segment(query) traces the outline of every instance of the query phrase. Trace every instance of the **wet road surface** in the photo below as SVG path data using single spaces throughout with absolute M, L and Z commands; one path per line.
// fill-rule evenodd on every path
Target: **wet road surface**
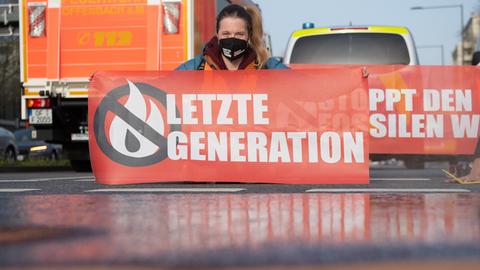
M 459 263 L 477 270 L 480 262 L 480 195 L 478 185 L 461 185 L 444 183 L 444 176 L 432 171 L 372 171 L 372 185 L 350 187 L 351 192 L 337 190 L 331 193 L 326 189 L 337 189 L 341 187 L 313 185 L 308 186 L 223 184 L 157 184 L 126 186 L 106 186 L 94 184 L 90 174 L 76 174 L 68 172 L 41 174 L 0 174 L 0 224 L 0 267 L 60 267 L 123 266 L 177 268 L 202 268 L 273 267 L 282 266 L 287 268 L 298 267 L 351 265 L 376 264 L 399 265 L 413 263 L 417 265 L 434 264 L 433 269 L 448 265 L 460 269 Z M 204 188 L 203 192 L 193 192 L 192 188 Z M 131 190 L 98 191 L 113 188 Z M 402 189 L 395 192 L 389 189 Z
M 60 172 L 36 172 L 0 173 L 0 196 L 62 194 L 91 194 L 162 193 L 170 194 L 175 193 L 270 193 L 342 193 L 346 192 L 354 193 L 463 193 L 480 192 L 480 184 L 466 185 L 446 182 L 447 178 L 440 169 L 409 170 L 403 169 L 376 169 L 370 171 L 371 181 L 370 185 L 289 185 L 267 184 L 221 183 L 163 183 L 128 185 L 103 185 L 95 183 L 95 177 L 90 173 L 77 173 L 68 171 Z

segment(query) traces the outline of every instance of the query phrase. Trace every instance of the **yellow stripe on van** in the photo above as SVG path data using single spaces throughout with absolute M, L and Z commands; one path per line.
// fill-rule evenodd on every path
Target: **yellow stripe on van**
M 403 27 L 387 26 L 370 26 L 369 29 L 370 32 L 392 33 L 395 34 L 408 34 L 408 32 L 407 28 Z
M 331 32 L 330 28 L 314 28 L 310 29 L 304 29 L 293 32 L 292 36 L 296 38 L 313 35 L 324 34 L 329 33 Z
M 343 30 L 332 31 L 332 28 L 321 28 L 304 29 L 293 32 L 292 37 L 299 38 L 305 36 L 317 35 L 326 34 L 334 32 L 346 33 L 359 32 L 385 33 L 400 34 L 400 35 L 409 33 L 407 28 L 403 27 L 391 26 L 374 26 L 364 27 L 369 29 L 364 29 L 360 26 L 353 26 L 350 30 L 348 26 L 345 27 L 337 27 Z

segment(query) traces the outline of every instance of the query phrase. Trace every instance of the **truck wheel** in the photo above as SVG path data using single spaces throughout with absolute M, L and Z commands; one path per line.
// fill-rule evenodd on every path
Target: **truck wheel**
M 91 165 L 89 160 L 70 160 L 71 165 L 73 169 L 77 172 L 91 172 L 92 170 Z

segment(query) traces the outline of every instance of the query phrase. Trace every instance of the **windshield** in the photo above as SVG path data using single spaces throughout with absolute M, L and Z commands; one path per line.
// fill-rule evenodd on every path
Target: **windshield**
M 347 34 L 335 34 L 308 36 L 298 39 L 293 48 L 290 63 L 295 64 L 409 64 L 410 59 L 406 43 L 402 36 L 395 34 L 373 33 L 349 33 Z
M 17 141 L 27 141 L 31 139 L 31 130 L 29 129 L 22 129 L 14 132 L 15 137 Z

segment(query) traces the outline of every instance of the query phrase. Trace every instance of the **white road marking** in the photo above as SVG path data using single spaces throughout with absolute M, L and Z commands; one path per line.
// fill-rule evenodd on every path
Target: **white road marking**
M 26 192 L 35 191 L 39 191 L 42 189 L 15 189 L 11 188 L 13 189 L 0 189 L 0 193 L 15 193 Z
M 341 188 L 343 189 L 337 188 L 321 188 L 317 189 L 309 189 L 304 192 L 311 193 L 468 193 L 472 191 L 465 189 L 431 189 L 425 188 L 426 189 L 421 189 L 389 188 Z
M 89 179 L 85 179 L 77 180 L 73 180 L 76 182 L 95 182 L 95 178 L 91 178 Z
M 244 191 L 247 189 L 241 188 L 111 188 L 109 189 L 102 189 L 88 190 L 84 192 L 88 192 L 131 192 L 160 192 L 164 193 L 173 192 L 180 192 L 203 193 L 227 193 L 225 192 L 231 193 Z
M 427 178 L 372 178 L 369 180 L 374 181 L 430 181 L 433 179 Z
M 78 180 L 95 179 L 91 177 L 93 176 L 89 176 L 85 177 L 68 177 L 48 178 L 42 178 L 34 179 L 36 178 L 28 179 L 14 179 L 0 180 L 0 183 L 13 183 L 32 182 L 44 182 L 49 181 L 68 180 Z

